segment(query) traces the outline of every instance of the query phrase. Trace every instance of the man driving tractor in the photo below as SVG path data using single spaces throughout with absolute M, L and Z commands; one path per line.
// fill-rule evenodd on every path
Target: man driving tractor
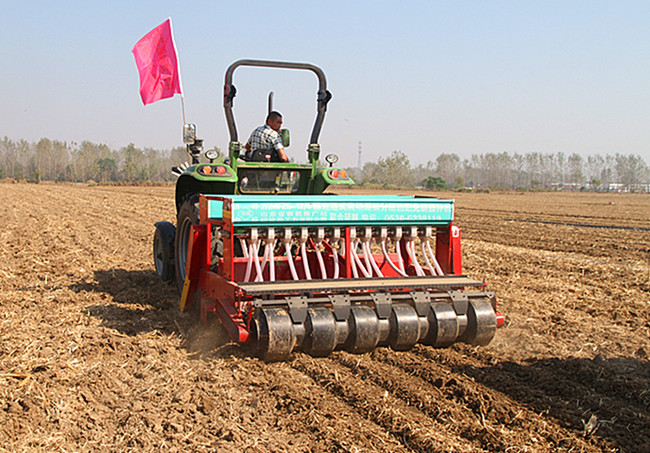
M 246 150 L 246 160 L 257 162 L 288 162 L 280 134 L 280 129 L 283 122 L 281 113 L 273 111 L 268 114 L 265 124 L 256 128 L 251 134 L 245 146 Z

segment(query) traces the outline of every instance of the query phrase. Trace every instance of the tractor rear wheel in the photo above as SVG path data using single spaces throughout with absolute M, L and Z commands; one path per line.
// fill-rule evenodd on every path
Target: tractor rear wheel
M 186 264 L 188 252 L 188 246 L 191 230 L 191 226 L 199 224 L 199 200 L 198 195 L 189 195 L 182 203 L 177 216 L 177 225 L 175 239 L 175 256 L 174 260 L 177 288 L 181 294 L 185 280 L 186 274 Z
M 154 262 L 156 273 L 160 280 L 167 283 L 173 281 L 175 272 L 174 257 L 174 251 L 175 229 L 174 225 L 169 222 L 157 222 L 155 225 L 156 229 L 154 234 L 153 247 Z

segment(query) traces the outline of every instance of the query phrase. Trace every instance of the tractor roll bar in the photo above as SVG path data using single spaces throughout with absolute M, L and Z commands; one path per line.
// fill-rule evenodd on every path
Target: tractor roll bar
M 243 59 L 237 61 L 230 65 L 225 74 L 224 97 L 224 109 L 230 135 L 230 142 L 238 142 L 238 136 L 232 107 L 236 93 L 236 89 L 232 82 L 233 74 L 236 68 L 240 66 L 249 66 L 290 69 L 309 70 L 315 73 L 319 82 L 319 87 L 317 95 L 317 115 L 310 139 L 310 144 L 317 144 L 319 136 L 324 120 L 327 104 L 331 98 L 331 94 L 326 87 L 326 79 L 325 74 L 321 68 L 312 64 L 306 63 L 285 62 L 247 59 Z

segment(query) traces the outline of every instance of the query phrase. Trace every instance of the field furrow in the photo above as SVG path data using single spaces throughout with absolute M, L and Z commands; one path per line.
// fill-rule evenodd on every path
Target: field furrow
M 174 187 L 126 187 L 0 183 L 0 203 L 5 209 L 0 218 L 0 451 L 148 451 L 152 450 L 230 452 L 461 452 L 631 452 L 650 451 L 650 208 L 648 195 L 568 193 L 447 193 L 440 196 L 456 199 L 456 224 L 462 228 L 464 273 L 486 281 L 507 321 L 486 348 L 459 344 L 443 350 L 421 345 L 403 353 L 382 347 L 362 356 L 339 351 L 326 358 L 313 358 L 298 351 L 285 363 L 263 363 L 248 348 L 233 343 L 215 317 L 204 327 L 193 315 L 179 313 L 177 288 L 158 282 L 151 263 L 154 222 L 175 220 Z
M 448 431 L 449 420 L 434 420 L 400 397 L 393 394 L 387 389 L 375 383 L 333 359 L 313 359 L 305 357 L 293 362 L 293 366 L 312 377 L 318 383 L 374 422 L 382 426 L 396 437 L 402 440 L 404 446 L 413 451 L 421 452 L 450 451 L 482 451 L 477 445 L 453 434 Z

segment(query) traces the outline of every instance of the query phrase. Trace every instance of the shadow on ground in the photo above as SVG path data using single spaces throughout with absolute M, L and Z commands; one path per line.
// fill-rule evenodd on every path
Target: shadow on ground
M 161 282 L 153 271 L 129 271 L 122 269 L 96 270 L 93 282 L 81 282 L 71 286 L 74 291 L 80 293 L 95 293 L 101 295 L 103 303 L 96 303 L 86 307 L 90 315 L 101 320 L 100 326 L 116 330 L 122 334 L 132 336 L 156 331 L 167 335 L 176 334 L 182 339 L 184 348 L 195 357 L 215 356 L 222 357 L 245 354 L 246 350 L 231 341 L 227 333 L 215 316 L 210 316 L 207 327 L 200 322 L 198 310 L 183 314 L 179 309 L 179 295 L 174 285 Z
M 563 426 L 573 431 L 582 431 L 585 437 L 596 436 L 606 443 L 602 447 L 607 449 L 612 447 L 631 452 L 650 451 L 650 365 L 644 351 L 639 351 L 636 357 L 604 359 L 600 357 L 592 359 L 530 359 L 524 363 L 502 362 L 493 366 L 480 368 L 469 366 L 456 370 L 472 377 L 478 382 L 495 389 L 515 400 L 522 403 L 538 414 L 544 413 L 556 419 Z

